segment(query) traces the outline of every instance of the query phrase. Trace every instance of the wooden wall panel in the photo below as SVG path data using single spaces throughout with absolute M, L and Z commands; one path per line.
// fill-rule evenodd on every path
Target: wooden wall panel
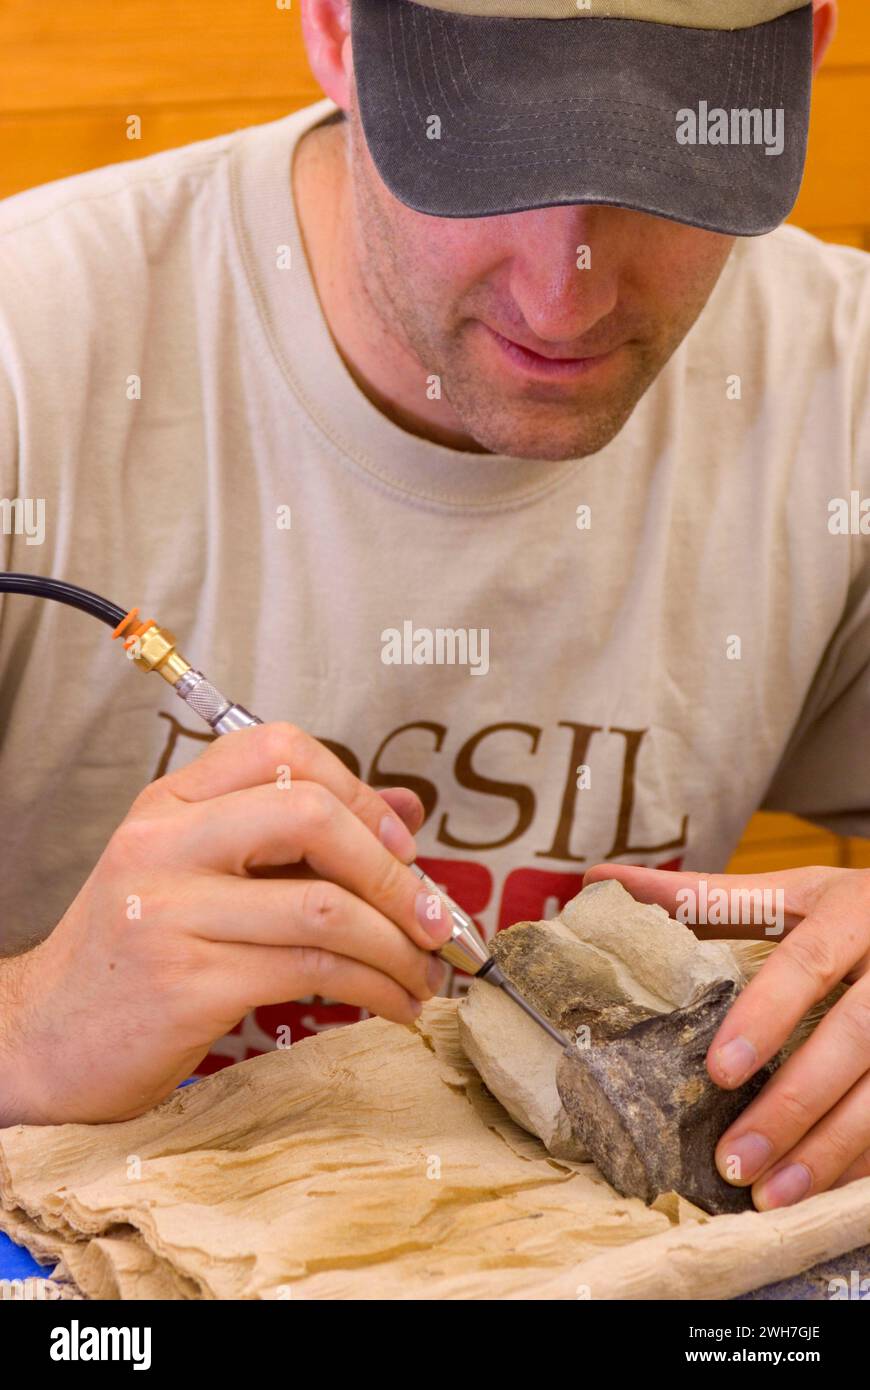
M 277 98 L 245 102 L 243 109 L 232 101 L 199 103 L 193 109 L 154 108 L 128 112 L 88 109 L 71 112 L 46 112 L 0 121 L 0 198 L 29 186 L 62 178 L 68 174 L 136 158 L 221 134 L 247 125 L 275 120 L 291 109 L 286 101 Z M 142 139 L 129 141 L 126 134 L 128 113 L 142 115 Z M 69 144 L 74 141 L 80 169 L 69 170 Z M 11 148 L 8 159 L 3 147 L 8 138 Z M 294 105 L 305 105 L 307 97 Z
M 865 240 L 870 227 L 870 68 L 856 68 L 823 70 L 816 82 L 807 169 L 800 197 L 791 220 L 799 225 L 821 233 L 841 227 L 863 229 Z M 867 27 L 870 34 L 870 2 L 858 0 L 867 5 Z
M 40 111 L 44 109 L 136 104 L 185 106 L 200 101 L 261 98 L 314 87 L 301 40 L 298 0 L 290 11 L 278 9 L 273 0 L 99 0 L 76 0 L 66 4 L 51 0 L 0 0 L 0 107 L 5 111 Z
M 840 16 L 837 38 L 826 60 L 826 69 L 852 67 L 870 69 L 870 9 L 865 0 L 840 0 L 839 12 Z
M 0 196 L 93 167 L 138 157 L 278 117 L 323 96 L 310 73 L 302 42 L 298 0 L 290 10 L 278 9 L 275 0 L 139 0 L 80 0 L 64 5 L 52 0 L 0 0 Z M 127 140 L 127 116 L 141 116 L 142 139 Z
M 273 0 L 109 0 L 0 0 L 0 196 L 91 168 L 141 156 L 278 117 L 320 96 L 308 67 L 301 38 L 299 0 L 290 0 L 289 10 Z M 792 221 L 828 239 L 870 250 L 870 0 L 841 0 L 840 32 L 816 85 L 807 175 Z M 870 864 L 870 842 L 836 838 L 789 816 L 756 816 L 733 862 L 736 869 L 751 870 L 803 863 Z M 142 117 L 142 140 L 127 140 L 126 123 L 130 114 Z

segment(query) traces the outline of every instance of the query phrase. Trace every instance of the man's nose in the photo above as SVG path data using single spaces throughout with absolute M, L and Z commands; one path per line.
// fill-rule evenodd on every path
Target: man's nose
M 543 340 L 555 343 L 576 341 L 614 310 L 618 299 L 618 270 L 616 257 L 608 252 L 604 226 L 608 209 L 586 205 L 536 210 L 516 215 L 514 251 L 510 280 L 512 294 L 530 328 Z

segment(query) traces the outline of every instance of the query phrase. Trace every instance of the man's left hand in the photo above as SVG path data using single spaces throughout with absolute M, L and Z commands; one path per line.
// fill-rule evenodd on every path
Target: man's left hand
M 715 890 L 782 890 L 784 937 L 729 1011 L 707 1054 L 708 1073 L 717 1085 L 734 1090 L 776 1054 L 809 1009 L 841 982 L 849 986 L 804 1043 L 782 1065 L 717 1144 L 716 1162 L 721 1175 L 736 1186 L 751 1186 L 755 1206 L 761 1210 L 789 1205 L 806 1197 L 870 1175 L 870 870 L 816 867 L 747 876 L 671 872 L 632 867 L 600 865 L 586 873 L 583 884 L 616 877 L 638 901 L 660 904 L 674 917 L 688 890 L 697 893 L 703 879 L 708 900 Z M 734 923 L 715 934 L 735 937 Z

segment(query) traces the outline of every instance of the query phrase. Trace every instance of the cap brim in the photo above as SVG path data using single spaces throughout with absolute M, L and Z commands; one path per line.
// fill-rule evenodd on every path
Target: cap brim
M 368 147 L 382 180 L 400 201 L 421 213 L 450 218 L 487 217 L 544 207 L 591 203 L 622 206 L 730 235 L 761 235 L 777 227 L 793 209 L 804 171 L 811 98 L 813 33 L 811 4 L 764 24 L 740 30 L 704 30 L 622 19 L 539 20 L 458 15 L 402 0 L 352 0 L 352 45 L 360 116 Z M 771 113 L 765 143 L 678 143 L 678 112 L 755 111 Z M 782 153 L 769 153 L 775 146 L 776 112 L 782 110 Z M 734 135 L 760 131 L 754 121 L 733 127 Z M 704 118 L 698 122 L 697 138 L 715 133 Z

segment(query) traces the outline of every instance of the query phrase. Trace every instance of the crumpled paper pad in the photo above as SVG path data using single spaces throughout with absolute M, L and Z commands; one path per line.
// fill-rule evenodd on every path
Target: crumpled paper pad
M 615 1194 L 591 1165 L 550 1158 L 540 1142 L 514 1124 L 465 1059 L 457 1038 L 456 1001 L 436 999 L 427 1004 L 414 1031 L 376 1019 L 328 1032 L 222 1071 L 178 1092 L 140 1119 L 104 1126 L 14 1127 L 0 1131 L 0 1226 L 44 1263 L 58 1260 L 54 1277 L 89 1298 L 439 1299 L 452 1298 L 723 1298 L 790 1275 L 870 1240 L 870 1178 L 781 1212 L 710 1218 L 672 1194 L 650 1207 Z

